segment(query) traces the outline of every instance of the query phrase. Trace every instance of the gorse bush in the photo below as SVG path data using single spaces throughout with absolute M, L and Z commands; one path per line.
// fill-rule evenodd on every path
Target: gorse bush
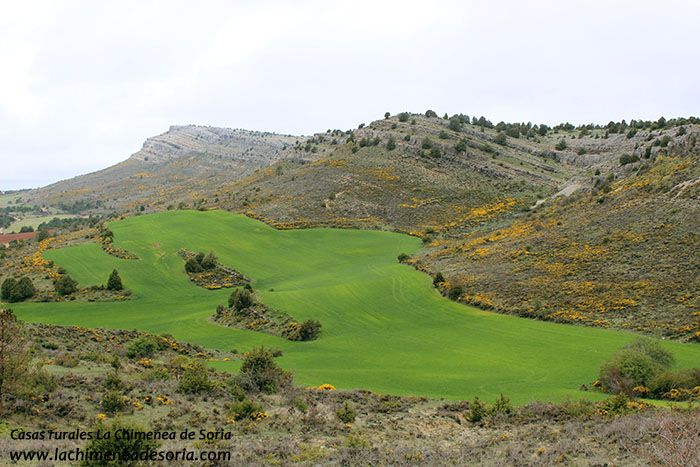
M 196 361 L 187 368 L 185 370 L 179 379 L 177 388 L 178 392 L 186 394 L 196 394 L 209 391 L 213 386 L 209 378 L 208 370 L 202 362 Z
M 258 413 L 262 413 L 263 410 L 261 405 L 252 401 L 249 399 L 245 399 L 241 400 L 237 400 L 230 403 L 228 407 L 228 415 L 236 421 L 242 421 L 248 419 L 254 419 Z
M 143 337 L 133 340 L 127 347 L 127 356 L 130 358 L 138 358 L 151 357 L 158 349 L 158 345 L 155 339 L 147 337 Z
M 101 406 L 103 411 L 107 413 L 112 414 L 122 411 L 126 408 L 126 404 L 123 396 L 117 391 L 108 391 L 103 397 L 101 401 Z
M 188 259 L 185 264 L 185 270 L 189 273 L 199 273 L 204 271 L 208 271 L 216 268 L 218 262 L 218 258 L 211 252 L 205 255 L 203 252 L 198 252 L 195 256 Z
M 256 348 L 246 353 L 238 375 L 234 376 L 233 383 L 238 385 L 246 391 L 253 392 L 276 393 L 282 388 L 291 385 L 291 374 L 280 368 L 274 360 L 273 353 L 269 350 L 262 347 Z
M 336 415 L 338 419 L 342 422 L 347 424 L 352 423 L 356 420 L 356 412 L 352 405 L 346 400 L 343 405 L 336 410 Z

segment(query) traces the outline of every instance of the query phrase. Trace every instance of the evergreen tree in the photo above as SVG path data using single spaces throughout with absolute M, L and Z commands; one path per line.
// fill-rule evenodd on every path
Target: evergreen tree
M 120 277 L 117 270 L 115 268 L 110 275 L 107 282 L 107 290 L 119 291 L 123 289 L 123 285 Z

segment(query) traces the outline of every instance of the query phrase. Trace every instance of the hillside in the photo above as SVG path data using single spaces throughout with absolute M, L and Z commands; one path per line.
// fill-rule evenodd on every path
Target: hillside
M 102 211 L 113 210 L 122 211 L 136 208 L 144 204 L 163 204 L 183 201 L 189 203 L 197 200 L 200 192 L 208 194 L 224 181 L 231 181 L 245 176 L 284 157 L 296 157 L 294 151 L 284 151 L 297 141 L 298 137 L 262 132 L 190 125 L 186 126 L 173 126 L 163 134 L 147 139 L 140 150 L 124 161 L 106 169 L 59 182 L 24 194 L 24 200 L 27 204 L 50 205 L 74 211 L 90 209 Z
M 426 248 L 410 261 L 418 268 L 446 277 L 440 289 L 461 301 L 503 312 L 551 320 L 630 329 L 687 339 L 697 338 L 700 327 L 698 302 L 697 255 L 688 254 L 698 246 L 698 140 L 700 128 L 696 119 L 578 126 L 563 124 L 553 128 L 528 124 L 492 124 L 487 120 L 458 115 L 448 119 L 429 112 L 425 115 L 403 113 L 378 120 L 352 131 L 330 130 L 307 138 L 193 126 L 171 128 L 167 133 L 147 140 L 142 149 L 124 162 L 99 172 L 52 185 L 24 196 L 29 202 L 66 205 L 98 201 L 101 211 L 156 211 L 174 207 L 223 208 L 244 213 L 279 228 L 348 227 L 403 231 L 423 238 Z

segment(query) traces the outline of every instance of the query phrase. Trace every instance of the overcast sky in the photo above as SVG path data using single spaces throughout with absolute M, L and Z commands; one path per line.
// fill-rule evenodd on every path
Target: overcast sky
M 672 1 L 383 1 L 166 1 L 129 2 L 53 1 L 2 2 L 0 26 L 0 190 L 35 187 L 109 166 L 136 152 L 147 137 L 164 132 L 172 124 L 198 124 L 304 134 L 335 128 L 347 129 L 381 117 L 386 112 L 435 110 L 439 112 L 485 115 L 493 121 L 584 122 L 700 115 L 700 1 Z

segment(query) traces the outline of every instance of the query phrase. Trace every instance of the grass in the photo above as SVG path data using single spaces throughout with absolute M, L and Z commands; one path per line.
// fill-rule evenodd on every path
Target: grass
M 261 345 L 284 350 L 280 364 L 294 372 L 298 385 L 332 384 L 341 389 L 363 388 L 385 393 L 461 398 L 481 397 L 492 401 L 500 392 L 508 395 L 517 403 L 599 395 L 578 391 L 579 386 L 596 378 L 599 365 L 615 350 L 636 337 L 630 333 L 543 322 L 481 311 L 443 299 L 432 286 L 430 277 L 396 261 L 398 253 L 417 253 L 422 243 L 416 238 L 390 232 L 324 229 L 278 231 L 250 218 L 221 211 L 175 211 L 134 217 L 109 224 L 115 236 L 115 244 L 138 255 L 140 260 L 122 260 L 108 255 L 91 243 L 46 252 L 46 256 L 65 268 L 82 286 L 105 283 L 113 267 L 118 269 L 126 287 L 134 291 L 134 301 L 101 303 L 74 302 L 14 304 L 18 316 L 29 321 L 88 327 L 125 328 L 172 334 L 175 338 L 213 348 L 246 350 Z M 209 291 L 194 286 L 188 279 L 177 251 L 182 247 L 197 251 L 214 251 L 222 262 L 253 278 L 253 285 L 264 303 L 288 312 L 297 319 L 318 318 L 323 326 L 321 339 L 310 342 L 292 342 L 265 334 L 222 327 L 210 321 L 217 304 L 224 303 L 232 290 Z M 700 346 L 665 341 L 663 345 L 674 352 L 679 367 L 697 366 L 700 361 Z M 214 362 L 217 368 L 234 370 L 237 362 Z
M 52 215 L 40 216 L 36 216 L 21 218 L 13 222 L 6 230 L 8 232 L 13 232 L 11 231 L 19 232 L 22 226 L 31 226 L 36 230 L 41 223 L 48 222 L 55 218 L 64 219 L 71 218 L 75 218 L 75 215 L 65 214 L 50 214 Z

